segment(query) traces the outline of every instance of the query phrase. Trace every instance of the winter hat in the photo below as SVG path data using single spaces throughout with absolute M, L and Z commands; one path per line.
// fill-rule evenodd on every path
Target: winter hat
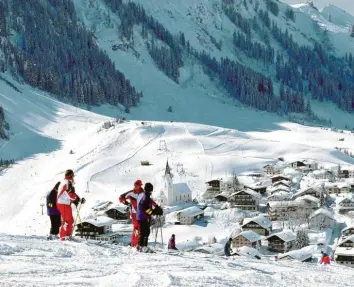
M 152 192 L 153 190 L 153 185 L 150 183 L 146 183 L 144 189 L 146 192 Z
M 139 179 L 135 181 L 134 184 L 135 185 L 142 186 L 143 184 L 141 180 Z
M 69 169 L 67 171 L 66 169 L 65 176 L 67 178 L 71 178 L 75 175 L 74 174 L 73 170 Z

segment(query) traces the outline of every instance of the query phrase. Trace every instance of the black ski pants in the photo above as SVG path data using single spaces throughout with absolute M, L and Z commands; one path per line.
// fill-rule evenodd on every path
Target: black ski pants
M 138 220 L 139 226 L 139 231 L 140 229 L 138 245 L 142 247 L 148 245 L 148 238 L 150 234 L 150 220 L 140 220 L 139 222 Z
M 59 229 L 61 225 L 61 215 L 50 215 L 51 226 L 50 230 L 50 234 L 53 235 L 58 235 L 59 233 Z

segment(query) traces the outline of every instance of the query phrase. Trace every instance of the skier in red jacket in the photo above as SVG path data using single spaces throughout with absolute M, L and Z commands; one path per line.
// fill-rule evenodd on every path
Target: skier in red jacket
M 60 230 L 60 240 L 64 240 L 69 239 L 72 234 L 74 221 L 71 205 L 73 202 L 76 206 L 79 203 L 80 199 L 75 192 L 73 185 L 74 174 L 73 170 L 68 169 L 65 173 L 65 177 L 64 181 L 60 185 L 58 190 L 57 203 L 57 207 L 61 215 L 62 219 Z M 82 205 L 86 200 L 82 197 L 81 201 Z
M 138 222 L 136 218 L 137 206 L 137 201 L 139 194 L 144 192 L 144 190 L 142 187 L 143 184 L 141 180 L 137 179 L 134 183 L 134 189 L 120 195 L 119 200 L 122 203 L 130 207 L 130 216 L 132 220 L 133 228 L 132 234 L 131 237 L 131 246 L 133 247 L 137 245 L 138 244 L 139 236 L 139 226 Z
M 321 264 L 323 263 L 325 265 L 330 264 L 331 259 L 330 258 L 328 255 L 329 254 L 327 254 L 322 251 L 321 252 L 322 255 L 320 263 Z

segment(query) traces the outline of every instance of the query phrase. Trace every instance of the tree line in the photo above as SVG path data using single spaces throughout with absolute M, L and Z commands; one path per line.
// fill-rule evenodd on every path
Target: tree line
M 117 70 L 114 64 L 105 53 L 98 48 L 94 34 L 85 28 L 78 20 L 73 3 L 71 0 L 29 1 L 14 0 L 10 1 L 0 0 L 0 34 L 6 38 L 0 44 L 0 48 L 5 52 L 0 61 L 0 67 L 3 72 L 10 68 L 19 74 L 29 84 L 42 90 L 58 95 L 60 99 L 70 99 L 73 103 L 95 105 L 106 103 L 114 105 L 121 104 L 128 108 L 137 105 L 142 94 L 135 89 L 122 73 Z

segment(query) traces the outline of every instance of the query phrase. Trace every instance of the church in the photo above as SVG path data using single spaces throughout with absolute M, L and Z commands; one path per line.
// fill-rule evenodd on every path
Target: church
M 157 201 L 158 201 L 160 205 L 165 206 L 172 206 L 176 204 L 181 203 L 192 202 L 192 192 L 189 187 L 187 183 L 173 183 L 173 177 L 172 179 L 171 169 L 167 161 L 165 170 L 164 181 L 164 187 L 162 191 L 161 189 L 160 195 Z

